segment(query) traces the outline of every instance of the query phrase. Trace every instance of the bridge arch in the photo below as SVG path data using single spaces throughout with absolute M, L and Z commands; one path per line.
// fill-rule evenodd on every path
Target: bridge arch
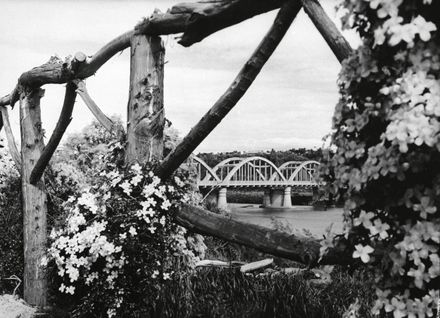
M 219 178 L 210 166 L 200 158 L 196 156 L 194 156 L 191 158 L 199 164 L 199 166 L 197 169 L 197 176 L 200 176 L 200 180 L 203 181 L 207 181 L 211 179 L 211 180 L 221 182 L 220 178 Z M 204 176 L 202 173 L 203 167 L 206 171 L 206 173 Z
M 319 162 L 313 160 L 309 160 L 309 161 L 302 162 L 295 170 L 288 179 L 288 181 L 303 181 L 318 182 L 315 180 L 314 171 L 315 173 L 320 164 Z
M 223 180 L 223 183 L 227 183 L 231 181 L 256 181 L 258 180 L 249 180 L 249 177 L 254 179 L 256 178 L 260 179 L 259 181 L 268 181 L 274 173 L 279 177 L 281 181 L 286 181 L 286 179 L 279 169 L 274 163 L 269 160 L 265 158 L 256 156 L 256 157 L 243 158 L 240 162 L 239 161 Z
M 236 165 L 245 159 L 246 158 L 238 157 L 233 157 L 225 159 L 212 168 L 213 172 L 218 176 L 220 180 L 223 180 Z
M 278 168 L 283 175 L 288 180 L 297 167 L 303 163 L 303 161 L 289 161 L 284 163 L 280 166 Z M 276 179 L 277 175 L 275 172 L 271 177 L 270 180 L 272 181 Z

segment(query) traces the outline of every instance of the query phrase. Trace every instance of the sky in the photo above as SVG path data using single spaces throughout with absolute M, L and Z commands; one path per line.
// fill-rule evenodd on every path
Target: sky
M 305 13 L 301 11 L 277 49 L 247 93 L 213 132 L 198 148 L 196 152 L 280 150 L 302 147 L 312 148 L 321 146 L 323 137 L 331 131 L 331 119 L 338 96 L 336 81 L 340 66 L 337 60 Z M 115 37 L 133 28 L 141 18 L 150 14 L 157 8 L 163 11 L 180 1 L 166 0 L 0 0 L 0 96 L 11 92 L 20 74 L 49 60 L 50 56 L 57 55 L 62 58 L 79 51 L 92 55 L 100 48 Z M 254 18 L 216 33 L 189 48 L 180 47 L 174 36 L 163 36 L 166 52 L 164 99 L 166 115 L 183 138 L 225 91 L 272 24 L 276 10 Z M 97 73 L 86 81 L 89 93 L 106 115 L 120 115 L 125 122 L 129 80 L 129 48 L 101 67 Z M 44 85 L 45 95 L 41 102 L 43 126 L 48 139 L 58 119 L 64 96 L 64 85 Z M 78 96 L 68 133 L 78 132 L 93 120 L 93 116 Z M 330 17 L 338 24 L 332 0 L 321 0 L 323 5 Z M 18 107 L 11 112 L 11 121 L 17 140 L 19 136 Z M 344 33 L 351 43 L 357 43 L 354 34 Z

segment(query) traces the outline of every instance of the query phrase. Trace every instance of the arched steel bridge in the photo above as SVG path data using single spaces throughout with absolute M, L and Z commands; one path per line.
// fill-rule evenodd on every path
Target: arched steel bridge
M 267 188 L 276 187 L 318 187 L 318 182 L 316 178 L 316 173 L 320 163 L 312 160 L 308 161 L 292 161 L 286 162 L 278 167 L 272 162 L 265 158 L 256 156 L 243 158 L 237 157 L 228 158 L 219 163 L 214 167 L 210 167 L 200 158 L 196 156 L 191 156 L 192 163 L 196 166 L 197 174 L 197 183 L 199 187 L 219 187 L 223 188 L 234 187 L 263 187 Z

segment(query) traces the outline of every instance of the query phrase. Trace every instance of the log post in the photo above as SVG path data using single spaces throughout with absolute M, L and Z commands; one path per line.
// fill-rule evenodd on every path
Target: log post
M 22 164 L 22 171 L 21 175 L 22 181 L 24 241 L 24 300 L 31 305 L 36 306 L 40 308 L 46 306 L 47 298 L 47 284 L 46 275 L 44 267 L 40 266 L 42 257 L 45 255 L 46 247 L 46 230 L 47 196 L 43 180 L 38 181 L 34 186 L 30 182 L 30 176 L 34 166 L 40 157 L 44 148 L 40 109 L 40 100 L 43 95 L 44 91 L 40 89 L 24 89 L 20 95 L 21 148 Z
M 130 84 L 127 121 L 127 133 L 126 164 L 129 165 L 135 162 L 143 163 L 146 161 L 158 160 L 162 159 L 164 146 L 163 133 L 165 122 L 163 103 L 163 83 L 164 47 L 161 38 L 156 36 L 137 35 L 132 37 L 131 44 Z

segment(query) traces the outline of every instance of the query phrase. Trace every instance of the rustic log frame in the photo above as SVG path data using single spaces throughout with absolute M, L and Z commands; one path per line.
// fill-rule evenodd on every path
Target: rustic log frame
M 21 182 L 23 202 L 23 229 L 24 251 L 24 299 L 31 305 L 41 308 L 46 306 L 47 302 L 47 289 L 46 268 L 41 267 L 41 262 L 46 254 L 47 234 L 47 194 L 43 180 L 41 180 L 34 185 L 30 184 L 29 180 L 34 164 L 40 158 L 44 148 L 43 135 L 43 131 L 41 123 L 40 100 L 45 91 L 39 88 L 36 89 L 24 88 L 20 93 L 21 153 L 22 158 L 21 177 Z
M 340 63 L 349 56 L 352 52 L 352 48 L 336 27 L 334 23 L 330 19 L 320 4 L 317 0 L 301 0 L 304 9 L 307 14 L 327 43 Z
M 163 154 L 164 142 L 163 133 L 165 124 L 164 107 L 164 66 L 165 50 L 162 39 L 157 36 L 136 35 L 131 39 L 130 66 L 130 78 L 129 97 L 127 109 L 127 143 L 125 151 L 125 164 L 130 165 L 136 162 L 141 163 L 148 161 L 158 161 L 163 159 Z
M 197 147 L 214 129 L 238 102 L 244 95 L 281 41 L 301 8 L 300 2 L 287 2 L 280 10 L 273 24 L 250 58 L 247 61 L 225 93 L 221 96 L 210 110 L 206 113 L 177 146 L 164 160 L 156 173 L 162 178 L 168 178 L 190 155 Z
M 44 171 L 58 146 L 66 130 L 72 119 L 72 114 L 75 102 L 76 96 L 76 85 L 70 81 L 66 86 L 65 96 L 62 108 L 59 119 L 53 132 L 47 144 L 44 148 L 42 154 L 33 168 L 29 180 L 30 184 L 35 185 L 40 179 L 44 172 Z
M 9 118 L 8 109 L 4 106 L 0 106 L 0 113 L 1 111 L 0 118 L 0 122 L 3 126 L 5 130 L 6 137 L 10 153 L 13 160 L 17 168 L 17 169 L 21 169 L 21 155 L 16 143 L 10 123 Z M 0 128 L 1 130 L 1 126 L 0 124 Z
M 104 128 L 110 132 L 114 132 L 113 130 L 114 124 L 112 120 L 104 114 L 94 101 L 90 96 L 87 89 L 84 81 L 80 80 L 74 80 L 77 87 L 76 92 L 81 98 L 91 112 Z
M 222 29 L 241 22 L 254 16 L 284 6 L 279 15 L 286 11 L 297 12 L 302 5 L 340 62 L 352 52 L 350 47 L 316 0 L 211 0 L 176 5 L 166 13 L 154 12 L 152 16 L 138 24 L 134 29 L 123 34 L 108 43 L 90 58 L 80 52 L 75 54 L 74 59 L 63 61 L 53 57 L 49 62 L 22 74 L 16 86 L 10 94 L 0 98 L 0 106 L 14 105 L 26 91 L 37 91 L 42 85 L 68 83 L 86 78 L 92 75 L 114 55 L 130 46 L 132 38 L 138 35 L 161 35 L 183 33 L 179 43 L 184 46 L 189 46 Z M 310 265 L 317 264 L 319 255 L 319 240 L 270 230 L 254 225 L 237 222 L 195 207 L 185 206 L 177 216 L 177 222 L 197 232 L 219 237 L 228 241 L 250 246 L 265 252 L 299 261 Z M 190 154 L 189 149 L 194 149 L 215 127 L 238 101 L 244 93 L 239 89 L 247 89 L 269 56 L 265 56 L 266 52 L 262 52 L 262 58 L 250 59 L 232 85 L 214 106 L 213 111 L 208 113 L 165 161 L 160 170 L 163 176 L 169 176 L 186 158 Z M 61 114 L 62 120 L 60 130 L 55 129 L 47 149 L 47 154 L 40 153 L 39 164 L 33 168 L 35 186 L 26 182 L 29 175 L 29 163 L 27 163 L 26 175 L 22 174 L 22 178 L 27 187 L 34 187 L 32 191 L 39 191 L 44 195 L 44 184 L 38 181 L 60 140 L 70 119 L 68 104 Z M 336 264 L 343 263 L 347 259 L 340 248 L 333 248 L 322 258 L 321 263 Z M 270 39 L 267 45 L 270 50 L 274 50 L 273 44 L 280 39 Z M 273 26 L 275 37 L 280 36 L 282 32 L 275 30 L 280 26 Z M 7 126 L 3 117 L 0 129 Z M 233 101 L 227 101 L 232 95 Z M 41 198 L 42 205 L 46 198 Z M 248 237 L 241 235 L 248 232 Z M 265 48 L 262 44 L 258 49 Z M 29 129 L 30 122 L 25 129 Z M 108 129 L 111 125 L 104 125 Z
M 213 213 L 195 206 L 185 205 L 179 211 L 176 216 L 176 222 L 186 228 L 200 234 L 212 236 L 234 243 L 254 248 L 260 251 L 299 262 L 311 266 L 319 264 L 347 264 L 351 263 L 351 257 L 345 253 L 345 246 L 341 244 L 327 250 L 320 260 L 320 240 L 315 238 L 284 232 L 269 228 L 234 220 L 228 217 Z

